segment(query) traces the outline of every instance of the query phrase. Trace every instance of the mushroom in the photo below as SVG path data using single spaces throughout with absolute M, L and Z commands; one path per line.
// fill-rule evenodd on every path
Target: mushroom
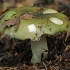
M 53 35 L 59 32 L 61 32 L 66 31 L 67 33 L 68 27 L 67 29 L 68 21 L 66 18 L 68 18 L 63 14 L 57 12 L 57 11 L 50 9 L 49 10 L 53 12 L 46 13 L 48 12 L 48 9 L 45 8 L 41 11 L 39 11 L 37 7 L 23 7 L 21 8 L 15 8 L 10 10 L 6 12 L 4 17 L 0 20 L 0 24 L 1 28 L 0 27 L 0 32 L 2 32 L 8 35 L 13 38 L 22 39 L 20 40 L 29 39 L 27 38 L 31 39 L 31 44 L 32 56 L 33 54 L 31 61 L 33 63 L 40 63 L 41 61 L 41 56 L 43 52 L 44 54 L 43 59 L 47 58 L 47 56 L 48 52 L 45 52 L 49 49 L 48 48 L 47 42 L 46 35 Z M 15 17 L 19 17 L 20 22 L 18 23 L 20 23 L 17 30 L 15 32 L 14 27 L 15 24 L 9 27 L 7 27 L 10 22 L 7 24 L 4 23 L 10 20 L 17 18 Z M 31 14 L 32 15 L 33 15 L 31 19 L 29 19 Z M 6 27 L 2 28 L 2 25 Z M 23 19 L 26 17 L 27 17 L 27 19 Z

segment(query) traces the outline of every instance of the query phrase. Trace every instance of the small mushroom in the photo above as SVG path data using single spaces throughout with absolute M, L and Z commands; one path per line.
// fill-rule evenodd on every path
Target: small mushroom
M 48 9 L 45 9 L 41 11 L 40 10 L 39 12 L 37 7 L 22 7 L 24 8 L 19 8 L 11 9 L 10 11 L 14 11 L 16 13 L 12 19 L 11 17 L 8 19 L 12 20 L 14 18 L 19 16 L 20 18 L 20 23 L 17 31 L 14 31 L 14 26 L 9 27 L 8 29 L 8 27 L 1 29 L 3 28 L 0 28 L 0 32 L 3 32 L 8 35 L 15 38 L 23 40 L 25 39 L 29 39 L 27 38 L 31 39 L 31 48 L 33 56 L 32 57 L 31 62 L 34 63 L 40 63 L 41 61 L 41 56 L 43 52 L 44 54 L 43 59 L 47 58 L 47 56 L 48 52 L 45 52 L 49 49 L 48 48 L 47 42 L 46 35 L 53 35 L 59 32 L 61 32 L 66 31 L 67 33 L 68 27 L 67 29 L 68 21 L 69 20 L 67 20 L 65 15 L 60 13 L 56 13 L 56 11 L 51 13 L 47 13 L 48 11 Z M 26 19 L 28 20 L 23 19 L 20 17 L 23 13 L 23 15 L 26 14 L 33 15 L 32 19 Z M 5 22 L 4 16 L 0 21 L 0 25 Z M 8 14 L 9 11 L 7 13 Z

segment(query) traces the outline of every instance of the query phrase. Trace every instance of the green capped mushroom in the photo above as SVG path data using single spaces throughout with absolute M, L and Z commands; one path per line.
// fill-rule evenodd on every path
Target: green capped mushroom
M 69 28 L 67 28 L 67 26 L 69 22 L 67 19 L 67 17 L 63 14 L 57 12 L 56 10 L 43 8 L 42 10 L 38 10 L 40 9 L 37 7 L 24 7 L 22 8 L 15 8 L 8 11 L 7 11 L 1 19 L 0 21 L 0 25 L 1 29 L 0 27 L 0 32 L 3 32 L 13 38 L 21 39 L 22 40 L 27 39 L 31 39 L 31 45 L 32 55 L 33 53 L 31 61 L 33 63 L 40 63 L 41 61 L 41 56 L 43 52 L 44 54 L 44 55 L 43 59 L 47 58 L 47 54 L 49 53 L 44 51 L 48 50 L 47 40 L 46 39 L 46 35 L 53 35 L 59 32 L 67 31 L 65 32 L 67 32 Z M 49 12 L 50 11 L 52 12 Z

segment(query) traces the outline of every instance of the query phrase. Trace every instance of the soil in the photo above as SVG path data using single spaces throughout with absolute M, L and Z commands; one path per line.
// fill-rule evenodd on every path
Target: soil
M 67 37 L 67 33 L 65 32 L 61 33 L 59 33 L 54 35 L 54 36 L 47 35 L 47 40 L 49 48 L 48 54 L 48 58 L 43 61 L 40 62 L 42 63 L 37 64 L 33 64 L 30 62 L 32 55 L 31 49 L 30 46 L 30 39 L 25 40 L 23 41 L 24 40 L 11 39 L 10 37 L 6 36 L 5 36 L 2 34 L 0 34 L 1 35 L 0 42 L 0 67 L 1 65 L 0 69 L 7 70 L 68 70 L 70 69 L 69 64 L 70 66 L 70 36 Z

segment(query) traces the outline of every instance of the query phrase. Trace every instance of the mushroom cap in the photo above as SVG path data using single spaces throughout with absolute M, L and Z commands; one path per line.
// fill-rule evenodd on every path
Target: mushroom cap
M 8 35 L 12 37 L 13 38 L 22 39 L 20 40 L 28 39 L 28 38 L 35 41 L 36 40 L 42 35 L 45 34 L 53 35 L 59 32 L 67 31 L 67 27 L 68 21 L 66 18 L 67 18 L 64 14 L 58 13 L 49 13 L 43 14 L 44 11 L 48 9 L 45 8 L 41 11 L 40 12 L 38 7 L 24 7 L 22 8 L 15 8 L 8 11 L 7 11 L 0 21 L 0 27 L 1 25 L 2 24 L 6 21 L 10 20 L 14 18 L 24 14 L 28 14 L 33 15 L 32 19 L 27 19 L 27 20 L 20 18 L 20 23 L 18 28 L 16 32 L 14 29 L 14 26 L 8 27 L 2 29 L 1 27 L 0 30 L 2 32 L 3 32 Z

